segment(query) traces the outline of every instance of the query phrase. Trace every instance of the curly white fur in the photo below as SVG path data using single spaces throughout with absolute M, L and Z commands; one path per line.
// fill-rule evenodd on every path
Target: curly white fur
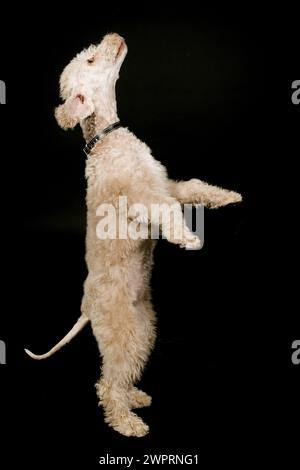
M 82 317 L 68 335 L 48 353 L 39 357 L 27 351 L 33 357 L 37 359 L 47 357 L 72 338 L 89 319 L 103 359 L 102 376 L 96 387 L 99 399 L 104 408 L 106 422 L 125 436 L 144 436 L 148 431 L 148 426 L 130 409 L 149 405 L 152 398 L 133 386 L 139 379 L 155 340 L 155 315 L 152 307 L 149 283 L 152 263 L 153 240 L 111 239 L 101 240 L 95 235 L 98 219 L 96 212 L 101 203 L 111 203 L 117 210 L 119 195 L 126 195 L 129 204 L 141 203 L 148 207 L 152 204 L 176 205 L 178 218 L 182 217 L 180 204 L 187 203 L 201 204 L 213 208 L 241 201 L 240 194 L 213 186 L 196 179 L 188 181 L 176 182 L 169 179 L 165 167 L 152 157 L 150 149 L 126 128 L 119 128 L 97 143 L 86 162 L 87 192 L 87 221 L 86 260 L 89 273 L 85 283 L 82 304 Z M 80 123 L 85 139 L 89 140 L 100 130 L 118 120 L 115 93 L 115 86 L 121 65 L 127 53 L 126 41 L 117 34 L 108 34 L 98 46 L 91 46 L 77 55 L 63 71 L 60 81 L 63 103 L 56 110 L 56 117 L 60 126 L 65 129 L 71 128 Z M 171 230 L 167 237 L 170 242 L 188 248 L 199 248 L 200 240 L 184 225 L 183 237 L 179 240 L 174 238 Z

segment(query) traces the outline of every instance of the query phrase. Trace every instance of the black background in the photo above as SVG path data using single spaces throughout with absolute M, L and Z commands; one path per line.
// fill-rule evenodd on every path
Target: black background
M 188 4 L 170 8 L 153 4 L 137 7 L 90 4 L 88 9 L 70 4 L 66 10 L 56 6 L 18 7 L 17 21 L 11 11 L 3 14 L 1 36 L 0 78 L 7 84 L 7 104 L 0 107 L 2 170 L 2 262 L 3 288 L 0 338 L 7 344 L 7 366 L 0 366 L 1 392 L 1 442 L 7 451 L 7 469 L 17 462 L 38 467 L 83 464 L 85 468 L 98 468 L 97 459 L 108 454 L 141 456 L 146 453 L 198 453 L 202 468 L 214 468 L 216 462 L 242 468 L 249 462 L 257 464 L 290 459 L 297 455 L 297 431 L 299 439 L 299 367 L 291 363 L 291 343 L 300 336 L 297 294 L 297 166 L 300 107 L 291 104 L 291 83 L 300 76 L 296 42 L 298 25 L 296 10 L 265 10 L 253 8 L 193 8 Z M 140 386 L 154 397 L 151 408 L 137 411 L 151 427 L 150 435 L 142 439 L 122 437 L 104 424 L 102 410 L 98 408 L 94 385 L 99 376 L 101 361 L 90 327 L 48 361 L 34 362 L 24 355 L 24 346 L 38 353 L 46 351 L 68 331 L 78 317 L 86 269 L 84 261 L 85 212 L 85 191 L 83 141 L 80 129 L 65 134 L 57 125 L 52 112 L 58 101 L 58 78 L 63 68 L 77 52 L 113 30 L 124 36 L 129 49 L 117 87 L 119 118 L 151 148 L 154 156 L 167 166 L 170 177 L 181 180 L 195 177 L 243 193 L 244 201 L 239 205 L 205 213 L 205 246 L 198 252 L 187 252 L 161 240 L 156 248 L 153 276 L 153 298 L 158 317 L 158 339 Z

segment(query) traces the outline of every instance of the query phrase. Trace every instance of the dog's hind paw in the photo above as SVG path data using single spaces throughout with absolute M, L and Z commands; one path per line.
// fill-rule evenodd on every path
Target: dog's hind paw
M 124 415 L 120 415 L 117 419 L 115 418 L 113 423 L 107 423 L 114 429 L 121 434 L 128 437 L 142 437 L 146 435 L 149 431 L 149 426 L 143 422 L 143 420 L 134 413 L 130 412 L 130 413 Z
M 129 393 L 129 405 L 131 409 L 135 409 L 150 406 L 152 399 L 151 397 L 141 390 L 137 389 L 138 388 L 134 387 L 133 388 Z

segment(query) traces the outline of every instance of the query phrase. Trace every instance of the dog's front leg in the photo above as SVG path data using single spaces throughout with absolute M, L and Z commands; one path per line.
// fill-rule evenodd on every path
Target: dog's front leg
M 208 184 L 198 179 L 192 179 L 188 181 L 180 181 L 178 182 L 170 180 L 170 189 L 172 196 L 176 198 L 181 204 L 200 204 L 210 208 L 216 208 L 241 201 L 242 197 L 239 193 Z
M 159 227 L 164 237 L 171 243 L 177 244 L 187 249 L 201 249 L 201 242 L 197 236 L 190 231 L 185 222 L 181 206 L 177 199 L 164 194 L 155 193 L 151 191 L 144 191 L 141 200 L 142 204 L 147 210 L 147 215 L 135 220 L 141 223 L 145 223 L 150 224 L 151 230 Z

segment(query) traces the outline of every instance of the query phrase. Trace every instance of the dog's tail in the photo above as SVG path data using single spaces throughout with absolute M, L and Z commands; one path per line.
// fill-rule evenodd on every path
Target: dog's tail
M 78 334 L 89 321 L 89 318 L 84 315 L 80 315 L 82 316 L 80 317 L 72 328 L 63 339 L 56 344 L 53 348 L 46 353 L 42 355 L 36 355 L 27 349 L 25 349 L 25 352 L 32 358 L 38 360 L 45 359 L 51 356 L 69 342 Z

